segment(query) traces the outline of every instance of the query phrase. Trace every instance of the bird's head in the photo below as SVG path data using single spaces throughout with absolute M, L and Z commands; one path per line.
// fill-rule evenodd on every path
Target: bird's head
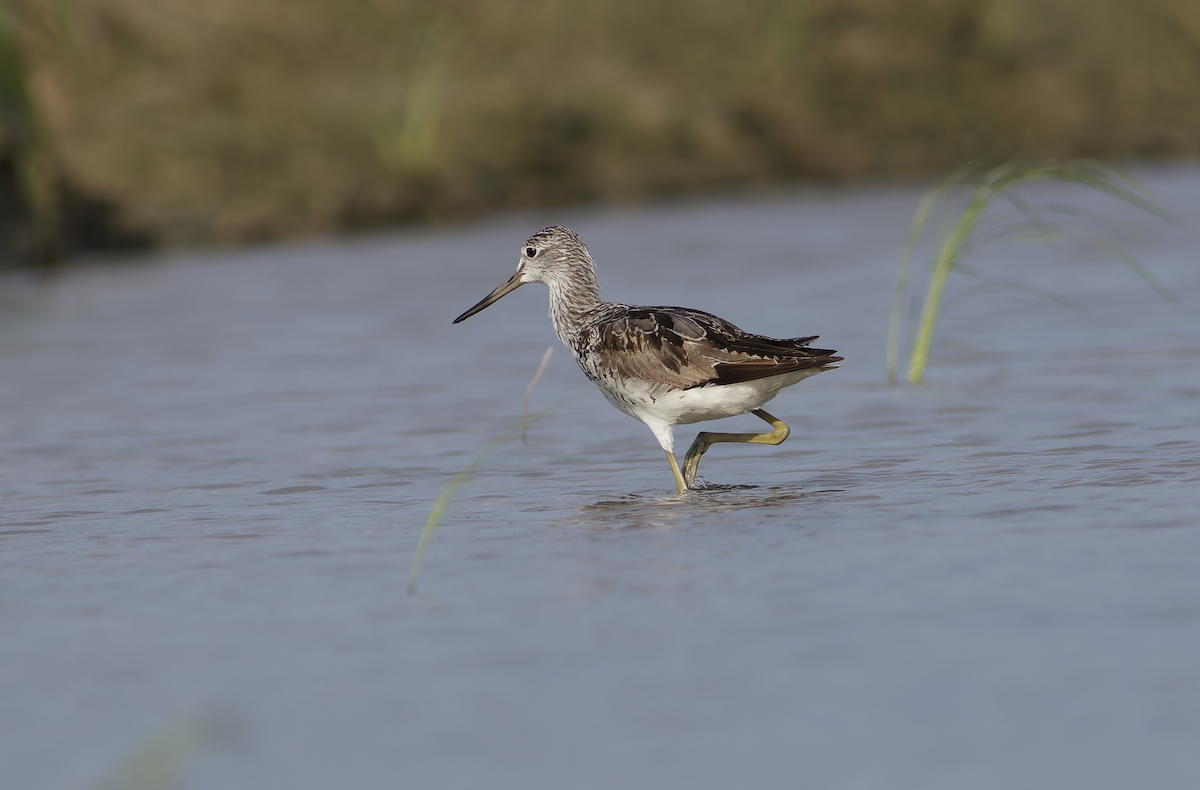
M 481 311 L 525 283 L 538 282 L 552 286 L 581 282 L 595 286 L 595 273 L 594 264 L 586 247 L 577 235 L 567 227 L 553 226 L 534 233 L 521 247 L 516 272 L 477 304 L 455 319 L 453 323 L 458 323 Z

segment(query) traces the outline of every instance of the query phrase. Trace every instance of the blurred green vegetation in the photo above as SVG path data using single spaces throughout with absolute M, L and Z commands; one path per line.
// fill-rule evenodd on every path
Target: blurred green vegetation
M 177 714 L 161 721 L 138 742 L 95 786 L 97 790 L 171 790 L 185 785 L 188 772 L 200 758 L 213 751 L 235 747 L 243 738 L 243 725 L 231 709 L 211 705 Z
M 981 154 L 1122 159 L 1195 155 L 1200 149 L 1200 3 L 1191 0 L 781 0 L 362 0 L 0 0 L 16 10 L 25 75 L 57 172 L 111 211 L 106 221 L 140 229 L 168 245 L 239 241 L 460 217 L 494 209 L 566 202 L 616 201 L 789 180 L 948 171 Z
M 50 228 L 56 223 L 56 208 L 45 170 L 48 164 L 44 143 L 44 137 L 27 79 L 29 71 L 21 49 L 19 20 L 6 5 L 0 5 L 0 257 L 47 257 L 46 246 Z
M 153 237 L 133 229 L 120 219 L 117 205 L 106 198 L 83 191 L 64 169 L 64 163 L 55 147 L 54 129 L 48 128 L 42 113 L 47 78 L 37 59 L 28 56 L 27 49 L 38 52 L 71 50 L 74 7 L 72 0 L 46 0 L 42 2 L 0 0 L 0 268 L 54 262 L 66 251 L 147 245 Z

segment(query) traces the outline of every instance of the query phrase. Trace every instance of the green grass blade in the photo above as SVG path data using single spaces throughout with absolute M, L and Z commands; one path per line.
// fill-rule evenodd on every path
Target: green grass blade
M 515 432 L 511 430 L 492 438 L 480 452 L 475 455 L 462 470 L 455 474 L 439 493 L 425 522 L 411 565 L 406 587 L 408 594 L 414 594 L 417 588 L 423 562 L 434 533 L 439 525 L 447 506 L 459 488 L 474 476 L 482 463 L 490 454 L 514 437 Z
M 1173 303 L 1178 303 L 1178 297 L 1167 289 L 1141 264 L 1126 251 L 1119 246 L 1103 238 L 1097 236 L 1089 240 L 1094 244 L 1110 252 L 1120 260 L 1160 296 L 1166 301 Z
M 909 232 L 897 271 L 897 275 L 890 313 L 887 352 L 887 375 L 889 382 L 895 383 L 899 364 L 899 343 L 901 316 L 908 287 L 910 261 L 920 237 L 930 217 L 938 205 L 944 203 L 948 195 L 964 181 L 978 165 L 978 160 L 973 160 L 959 168 L 941 184 L 926 191 L 921 200 L 910 224 Z M 948 209 L 942 209 L 942 227 L 946 225 Z M 943 232 L 939 229 L 939 238 Z
M 174 717 L 160 724 L 122 758 L 112 770 L 95 786 L 97 790 L 170 790 L 181 786 L 189 769 L 207 752 L 234 744 L 240 737 L 240 726 L 227 710 L 211 709 Z
M 895 383 L 899 352 L 899 316 L 909 282 L 910 259 L 934 207 L 933 195 L 943 207 L 940 226 L 935 238 L 930 278 L 921 308 L 918 328 L 912 341 L 907 379 L 914 384 L 923 380 L 949 274 L 954 271 L 982 278 L 982 273 L 961 265 L 961 259 L 982 246 L 1003 239 L 1053 239 L 1062 236 L 1069 227 L 1046 220 L 1047 215 L 1106 224 L 1110 220 L 1097 212 L 1060 203 L 1033 205 L 1013 190 L 1015 186 L 1040 181 L 1063 181 L 1094 190 L 1178 227 L 1183 223 L 1144 195 L 1133 181 L 1117 171 L 1095 163 L 1079 162 L 1019 168 L 1011 159 L 987 170 L 980 176 L 960 209 L 949 198 L 964 183 L 976 163 L 963 167 L 939 187 L 927 192 L 915 213 L 897 275 L 897 288 L 893 298 L 888 340 L 887 369 L 888 381 Z M 1139 262 L 1113 242 L 1090 232 L 1089 239 L 1098 246 L 1111 252 L 1162 297 L 1174 302 L 1174 297 Z M 1040 296 L 1074 308 L 1079 304 L 1066 296 L 1028 285 L 994 282 L 987 287 L 1004 287 Z M 1019 211 L 1023 220 L 992 223 L 983 221 L 998 197 Z
M 1052 290 L 1014 281 L 1006 281 L 991 280 L 970 287 L 957 298 L 964 300 L 973 294 L 991 290 L 1001 290 L 1016 291 L 1044 299 L 1079 312 L 1086 312 L 1086 305 L 1066 295 Z
M 521 422 L 516 424 L 489 440 L 479 452 L 458 472 L 451 477 L 436 497 L 422 529 L 410 568 L 406 589 L 409 594 L 415 594 L 419 580 L 424 559 L 433 536 L 440 524 L 450 502 L 459 489 L 477 474 L 484 461 L 498 449 L 521 434 L 529 422 L 541 418 L 559 407 L 566 399 L 551 404 L 531 414 L 524 416 Z
M 1055 228 L 1045 223 L 1039 223 L 1035 224 L 1024 221 L 1010 223 L 994 226 L 977 232 L 964 242 L 959 252 L 959 258 L 964 257 L 978 249 L 998 241 L 1018 240 L 1025 241 L 1048 241 L 1057 238 L 1061 235 Z
M 550 346 L 545 353 L 537 371 L 527 388 L 524 399 L 520 438 L 523 444 L 526 442 L 526 431 L 529 420 L 529 403 L 532 391 L 542 376 L 545 370 L 554 350 L 554 346 Z
M 995 195 L 995 189 L 991 184 L 985 183 L 976 189 L 954 225 L 948 238 L 939 248 L 923 307 L 917 334 L 910 360 L 908 378 L 913 384 L 922 381 L 938 316 L 939 308 L 946 281 L 953 265 L 957 259 L 966 240 Z
M 887 375 L 889 382 L 895 383 L 898 367 L 900 320 L 905 295 L 907 291 L 909 275 L 909 264 L 917 242 L 932 211 L 937 203 L 941 201 L 947 190 L 944 186 L 926 191 L 914 215 L 898 267 L 890 314 L 887 350 Z
M 1185 223 L 1175 215 L 1159 206 L 1151 200 L 1131 190 L 1123 188 L 1098 178 L 1090 176 L 1069 173 L 1062 176 L 1063 180 L 1072 181 L 1097 190 L 1139 209 L 1175 227 L 1184 227 Z

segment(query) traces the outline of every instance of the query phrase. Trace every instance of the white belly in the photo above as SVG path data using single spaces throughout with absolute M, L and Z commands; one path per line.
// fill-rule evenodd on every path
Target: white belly
M 664 391 L 639 380 L 623 380 L 619 387 L 597 382 L 598 386 L 615 407 L 650 426 L 688 424 L 744 414 L 760 408 L 776 396 L 779 391 L 821 371 L 821 369 L 807 369 L 787 374 L 740 383 Z

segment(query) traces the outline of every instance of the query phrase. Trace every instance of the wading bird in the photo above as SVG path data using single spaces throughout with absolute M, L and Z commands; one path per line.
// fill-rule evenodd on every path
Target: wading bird
M 644 307 L 601 301 L 592 258 L 580 238 L 567 227 L 552 226 L 535 233 L 522 246 L 516 273 L 453 322 L 458 323 L 479 312 L 525 283 L 540 282 L 549 287 L 550 316 L 556 333 L 589 378 L 616 408 L 647 425 L 666 454 L 680 496 L 694 487 L 700 458 L 713 443 L 739 442 L 778 445 L 791 433 L 788 425 L 761 409 L 783 388 L 837 366 L 834 351 L 808 348 L 816 336 L 780 339 L 746 333 L 729 322 L 703 311 L 670 306 Z M 771 433 L 747 434 L 700 432 L 687 452 L 682 471 L 674 452 L 673 426 L 751 413 L 772 425 Z

